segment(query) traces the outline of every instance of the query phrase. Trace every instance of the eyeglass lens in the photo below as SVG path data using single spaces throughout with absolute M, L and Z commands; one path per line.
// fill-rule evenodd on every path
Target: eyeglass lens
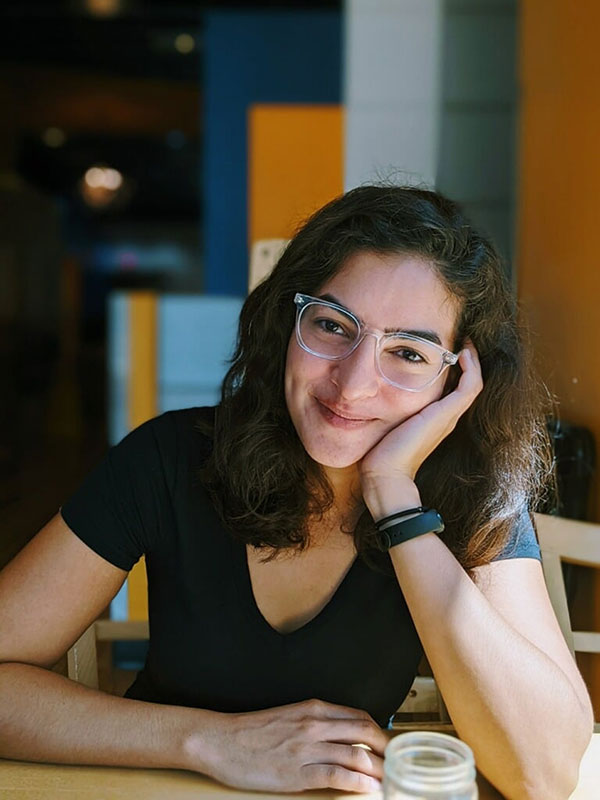
M 394 333 L 381 340 L 379 352 L 379 363 L 382 374 L 392 382 L 406 389 L 418 390 L 437 377 L 444 365 L 443 354 L 434 346 L 425 341 L 417 341 Z M 300 336 L 305 346 L 316 354 L 331 358 L 342 358 L 350 353 L 360 334 L 359 328 L 353 318 L 343 312 L 321 304 L 311 303 L 302 310 L 299 327 Z

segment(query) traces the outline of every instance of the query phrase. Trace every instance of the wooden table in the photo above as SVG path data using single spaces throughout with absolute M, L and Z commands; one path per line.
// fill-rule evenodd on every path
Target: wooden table
M 217 798 L 221 800 L 252 800 L 264 796 L 277 800 L 287 800 L 291 797 L 305 797 L 314 800 L 331 800 L 335 798 L 381 798 L 380 794 L 358 795 L 334 791 L 309 791 L 300 795 L 255 793 L 231 789 L 200 775 L 184 771 L 52 765 L 0 760 L 0 799 L 5 800 L 87 800 L 195 800 L 199 798 Z M 600 734 L 595 734 L 582 762 L 578 786 L 569 800 L 598 800 L 600 796 Z M 494 800 L 501 797 L 481 776 L 478 781 L 481 800 Z

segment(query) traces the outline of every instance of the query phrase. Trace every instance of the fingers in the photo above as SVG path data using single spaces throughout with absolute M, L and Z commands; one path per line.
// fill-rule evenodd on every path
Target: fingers
M 374 754 L 382 756 L 389 739 L 385 732 L 372 720 L 348 720 L 331 719 L 327 720 L 312 720 L 307 723 L 307 736 L 313 741 L 323 743 L 338 743 L 348 745 L 366 745 L 372 750 Z M 359 752 L 357 757 L 362 758 L 362 754 Z M 362 748 L 354 748 L 360 751 Z
M 310 758 L 310 763 L 319 764 L 339 765 L 352 771 L 359 772 L 380 780 L 383 778 L 383 758 L 360 745 L 350 745 L 331 743 L 324 743 L 316 747 L 314 756 Z
M 366 711 L 346 706 L 331 703 L 317 699 L 311 699 L 311 700 L 299 702 L 282 708 L 291 708 L 299 711 L 299 717 L 311 716 L 326 719 L 348 719 L 367 720 L 376 724 L 370 715 Z
M 226 734 L 219 762 L 211 772 L 212 777 L 239 788 L 272 791 L 294 791 L 330 788 L 348 791 L 367 793 L 380 791 L 383 766 L 383 756 L 389 737 L 365 711 L 315 700 L 227 717 Z
M 480 364 L 477 351 L 471 341 L 467 340 L 464 348 L 461 352 L 459 358 L 459 363 L 462 369 L 462 374 L 460 379 L 458 388 L 474 398 L 480 392 L 483 387 L 483 382 Z
M 444 410 L 449 415 L 448 419 L 453 419 L 454 424 L 471 405 L 483 388 L 483 380 L 477 351 L 471 342 L 467 341 L 466 345 L 459 355 L 459 362 L 462 372 L 456 389 L 437 402 L 439 408 Z
M 339 765 L 325 764 L 309 764 L 302 768 L 307 789 L 326 788 L 361 793 L 372 793 L 381 791 L 381 781 L 360 772 L 355 772 Z

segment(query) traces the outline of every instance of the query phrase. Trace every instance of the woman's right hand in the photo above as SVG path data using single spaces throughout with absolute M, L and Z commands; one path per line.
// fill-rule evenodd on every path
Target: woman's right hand
M 310 789 L 327 788 L 366 793 L 380 790 L 383 771 L 383 753 L 389 738 L 367 712 L 318 700 L 311 700 L 254 712 L 216 715 L 210 733 L 209 776 L 225 784 L 241 789 L 277 792 L 294 792 Z M 193 769 L 195 744 L 193 736 L 186 748 Z M 369 750 L 357 745 L 368 745 Z

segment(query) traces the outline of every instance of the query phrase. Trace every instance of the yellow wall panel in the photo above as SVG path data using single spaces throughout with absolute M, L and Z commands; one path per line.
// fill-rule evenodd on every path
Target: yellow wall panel
M 131 429 L 156 416 L 158 412 L 158 384 L 157 371 L 158 367 L 157 350 L 158 339 L 157 322 L 158 298 L 156 293 L 148 291 L 133 292 L 129 297 L 130 335 L 128 406 L 129 425 Z M 144 557 L 134 567 L 127 578 L 129 618 L 133 620 L 143 620 L 148 618 L 147 589 L 147 581 Z
M 127 579 L 128 619 L 133 620 L 148 620 L 147 579 L 145 559 L 143 556 L 134 566 L 130 572 Z
M 155 292 L 147 291 L 132 292 L 129 299 L 130 307 L 130 348 L 129 371 L 129 421 L 131 430 L 158 414 L 157 391 L 158 384 L 157 373 L 157 320 L 158 298 Z
M 343 110 L 341 106 L 323 105 L 256 105 L 249 109 L 249 190 L 248 228 L 250 244 L 261 239 L 290 238 L 300 223 L 311 213 L 343 191 Z

